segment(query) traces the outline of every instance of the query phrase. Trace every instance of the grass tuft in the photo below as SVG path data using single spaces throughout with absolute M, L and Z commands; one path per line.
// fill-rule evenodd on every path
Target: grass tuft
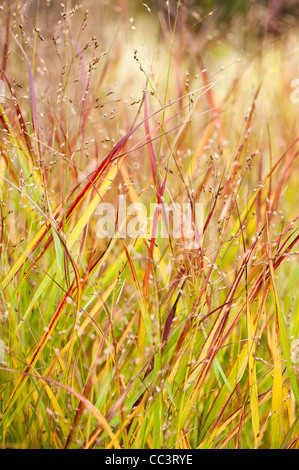
M 233 12 L 229 6 L 207 11 L 195 2 L 168 2 L 150 6 L 136 2 L 84 2 L 72 9 L 69 2 L 14 2 L 0 9 L 0 85 L 0 178 L 0 440 L 2 448 L 200 449 L 247 448 L 298 448 L 298 349 L 299 319 L 298 210 L 296 197 L 299 171 L 298 101 L 296 95 L 298 26 L 292 23 L 292 15 L 283 16 L 265 7 L 263 16 L 257 2 Z M 195 238 L 198 243 L 191 246 L 185 218 L 178 237 L 172 229 L 162 238 L 161 230 L 174 226 L 177 215 L 166 208 L 188 205 L 194 227 L 198 202 L 203 209 L 203 220 Z M 117 228 L 113 236 L 100 237 L 99 224 L 104 203 L 106 226 Z M 125 201 L 127 221 L 123 226 L 121 201 Z M 222 26 L 229 17 L 234 36 Z M 140 229 L 132 237 L 128 227 Z

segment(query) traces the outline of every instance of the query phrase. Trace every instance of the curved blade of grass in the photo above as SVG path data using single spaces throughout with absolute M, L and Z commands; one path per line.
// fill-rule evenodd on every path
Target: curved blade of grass
M 81 402 L 83 403 L 86 408 L 90 411 L 97 420 L 109 437 L 114 441 L 114 446 L 117 448 L 121 448 L 114 434 L 111 429 L 107 420 L 93 404 L 86 398 L 75 390 L 70 387 L 63 384 L 55 380 L 51 379 L 26 371 L 21 372 L 11 369 L 4 368 L 0 367 L 0 369 L 10 372 L 17 372 L 22 374 L 26 376 L 26 378 L 35 378 L 57 386 L 64 389 L 69 393 L 73 395 Z

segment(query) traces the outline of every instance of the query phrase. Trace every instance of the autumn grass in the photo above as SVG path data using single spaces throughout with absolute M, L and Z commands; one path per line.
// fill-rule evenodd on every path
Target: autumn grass
M 265 28 L 253 36 L 249 17 L 234 19 L 241 28 L 238 36 L 225 35 L 212 14 L 199 20 L 198 13 L 173 2 L 155 11 L 143 4 L 134 9 L 130 2 L 102 3 L 101 14 L 92 1 L 70 10 L 68 3 L 50 8 L 37 2 L 37 9 L 15 2 L 15 8 L 1 10 L 1 78 L 6 91 L 0 107 L 0 230 L 1 282 L 0 337 L 4 345 L 4 359 L 0 366 L 0 431 L 2 448 L 103 448 L 156 449 L 298 448 L 298 337 L 299 333 L 298 264 L 298 104 L 291 99 L 291 82 L 298 76 L 296 30 L 290 27 L 274 38 Z M 118 195 L 125 195 L 127 203 L 177 203 L 204 204 L 204 222 L 200 235 L 200 247 L 189 250 L 185 239 L 161 238 L 157 230 L 165 221 L 157 212 L 147 237 L 100 239 L 97 235 L 97 206 L 104 201 L 117 206 Z

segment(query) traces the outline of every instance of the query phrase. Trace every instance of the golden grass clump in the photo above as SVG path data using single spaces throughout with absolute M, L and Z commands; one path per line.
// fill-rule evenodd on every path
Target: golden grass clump
M 298 400 L 299 326 L 298 203 L 299 157 L 298 108 L 299 104 L 298 29 L 290 10 L 270 10 L 261 2 L 251 2 L 247 9 L 205 9 L 199 2 L 168 2 L 86 1 L 74 7 L 70 1 L 22 2 L 15 0 L 2 5 L 0 12 L 0 294 L 0 432 L 2 448 L 29 448 L 166 449 L 299 448 Z M 199 235 L 200 243 L 190 249 L 184 223 L 178 236 L 160 237 L 165 221 L 163 211 L 150 214 L 150 204 L 189 204 L 194 218 L 196 203 L 201 205 L 203 217 Z M 143 227 L 147 235 L 99 237 L 100 204 L 109 203 L 120 220 L 119 197 L 133 210 L 127 213 L 127 225 Z

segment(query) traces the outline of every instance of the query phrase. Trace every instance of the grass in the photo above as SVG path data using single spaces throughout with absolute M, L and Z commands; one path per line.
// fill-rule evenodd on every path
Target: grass
M 299 334 L 298 247 L 298 110 L 291 83 L 298 76 L 296 27 L 286 23 L 278 36 L 268 31 L 266 16 L 255 34 L 251 30 L 261 6 L 254 3 L 246 17 L 231 13 L 233 36 L 217 20 L 217 9 L 199 19 L 199 9 L 189 10 L 174 1 L 155 8 L 135 2 L 101 2 L 101 11 L 89 1 L 71 9 L 70 3 L 16 2 L 1 9 L 1 78 L 6 96 L 0 102 L 0 258 L 0 338 L 4 347 L 0 371 L 0 432 L 2 448 L 99 448 L 156 449 L 299 448 L 297 339 Z M 126 196 L 126 204 L 141 203 L 148 209 L 151 203 L 203 203 L 204 218 L 199 248 L 189 250 L 185 238 L 161 238 L 156 230 L 166 222 L 157 211 L 149 237 L 99 239 L 97 235 L 97 208 L 103 200 L 117 208 L 118 195 Z M 141 215 L 136 210 L 134 224 L 140 223 Z

